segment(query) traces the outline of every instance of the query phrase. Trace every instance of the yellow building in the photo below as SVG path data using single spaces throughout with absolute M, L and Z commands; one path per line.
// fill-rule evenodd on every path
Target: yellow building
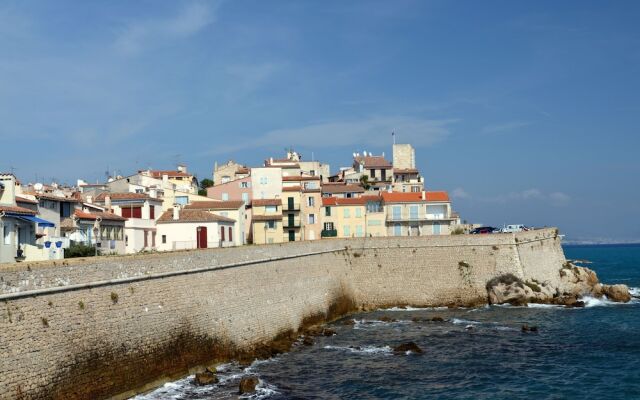
M 348 198 L 326 197 L 322 199 L 323 210 L 322 215 L 323 229 L 321 233 L 322 237 L 334 237 L 343 238 L 360 237 L 385 236 L 385 214 L 380 196 L 363 196 L 358 198 Z
M 284 241 L 315 240 L 320 239 L 322 227 L 320 220 L 320 214 L 322 205 L 320 183 L 320 176 L 296 176 L 294 177 L 283 177 L 282 199 L 283 207 L 283 219 Z
M 282 199 L 256 199 L 251 202 L 252 212 L 251 235 L 252 244 L 260 244 L 283 243 L 283 232 Z

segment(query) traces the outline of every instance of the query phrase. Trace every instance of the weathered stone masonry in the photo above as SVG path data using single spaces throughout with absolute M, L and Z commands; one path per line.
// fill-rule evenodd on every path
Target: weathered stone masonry
M 62 263 L 0 266 L 0 398 L 102 398 L 130 394 L 150 383 L 182 375 L 190 368 L 240 354 L 287 332 L 296 331 L 305 321 L 324 318 L 331 309 L 333 316 L 352 308 L 373 308 L 401 304 L 420 306 L 486 303 L 485 282 L 508 271 L 524 279 L 555 282 L 558 278 L 558 269 L 565 261 L 555 228 L 514 234 L 327 240 L 264 246 L 66 261 Z

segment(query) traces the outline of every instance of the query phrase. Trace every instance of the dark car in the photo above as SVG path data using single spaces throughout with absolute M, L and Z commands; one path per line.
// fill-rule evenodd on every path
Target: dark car
M 496 229 L 497 228 L 486 226 L 482 226 L 484 227 L 480 227 L 473 229 L 474 230 L 470 231 L 470 234 L 486 234 L 493 233 Z

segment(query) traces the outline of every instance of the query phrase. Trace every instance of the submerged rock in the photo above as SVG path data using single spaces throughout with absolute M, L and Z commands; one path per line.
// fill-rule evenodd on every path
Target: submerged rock
M 195 383 L 200 386 L 208 385 L 218 383 L 218 379 L 216 374 L 209 369 L 207 369 L 207 371 L 195 374 Z
M 314 339 L 310 336 L 304 336 L 302 343 L 306 346 L 312 346 L 314 343 Z
M 350 319 L 344 320 L 342 323 L 342 324 L 347 326 L 351 326 L 355 325 L 355 320 L 351 318 Z
M 444 322 L 444 318 L 440 316 L 435 316 L 431 318 L 431 321 L 434 322 Z
M 396 322 L 397 320 L 387 316 L 383 316 L 379 318 L 379 321 L 386 322 Z
M 258 378 L 254 376 L 249 376 L 247 377 L 243 377 L 240 382 L 239 385 L 239 394 L 246 394 L 255 392 L 257 386 L 259 382 Z
M 631 299 L 631 297 L 628 286 L 623 284 L 618 284 L 614 285 L 602 285 L 602 294 L 607 296 L 607 298 L 613 301 L 618 302 L 629 302 Z
M 333 329 L 329 328 L 325 328 L 323 331 L 323 335 L 328 337 L 336 335 L 336 331 Z
M 416 343 L 412 342 L 406 342 L 408 343 L 401 344 L 393 348 L 394 353 L 399 354 L 405 353 L 408 351 L 419 354 L 423 353 L 423 351 Z
M 523 332 L 537 332 L 538 330 L 537 326 L 530 326 L 527 324 L 523 324 L 521 330 Z

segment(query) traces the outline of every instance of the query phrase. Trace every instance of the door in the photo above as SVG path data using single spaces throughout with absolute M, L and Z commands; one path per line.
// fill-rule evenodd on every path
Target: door
M 436 235 L 440 235 L 441 231 L 440 227 L 440 223 L 438 222 L 434 222 L 433 227 L 433 234 Z
M 292 197 L 288 197 L 288 210 L 293 210 L 294 208 L 294 198 Z
M 295 241 L 295 230 L 288 230 L 288 238 L 290 242 Z
M 288 214 L 288 227 L 294 227 L 294 214 Z
M 207 248 L 207 227 L 197 227 L 197 248 Z

